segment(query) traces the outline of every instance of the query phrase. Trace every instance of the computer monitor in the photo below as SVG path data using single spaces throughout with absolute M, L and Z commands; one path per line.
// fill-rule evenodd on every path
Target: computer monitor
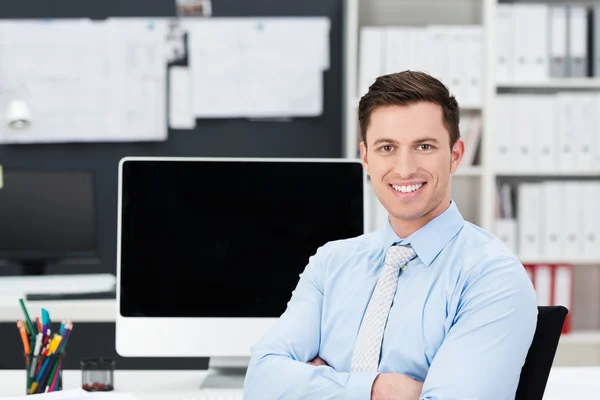
M 83 258 L 96 257 L 96 243 L 94 207 L 94 176 L 88 171 L 53 171 L 10 168 L 4 166 L 4 184 L 0 191 L 0 258 L 10 263 L 16 263 L 22 266 L 24 275 L 42 275 L 47 262 L 62 261 L 69 258 Z
M 210 357 L 211 367 L 232 357 L 240 357 L 247 363 L 251 348 L 266 332 L 284 311 L 302 272 L 317 248 L 330 241 L 358 236 L 364 233 L 367 219 L 365 203 L 367 186 L 363 168 L 359 161 L 340 159 L 267 159 L 169 158 L 127 157 L 119 163 L 118 216 L 116 349 L 121 356 L 144 357 Z

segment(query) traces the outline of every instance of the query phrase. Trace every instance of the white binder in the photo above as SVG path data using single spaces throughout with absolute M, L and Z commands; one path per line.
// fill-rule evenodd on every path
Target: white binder
M 581 196 L 582 202 L 581 209 L 585 215 L 582 219 L 581 239 L 582 245 L 582 250 L 581 255 L 583 258 L 596 260 L 600 258 L 600 209 L 598 206 L 600 203 L 600 182 L 592 181 L 585 181 L 580 183 L 581 187 Z
M 594 144 L 597 140 L 597 123 L 598 115 L 596 111 L 598 107 L 596 103 L 598 99 L 596 94 L 584 92 L 576 92 L 570 94 L 573 105 L 572 109 L 573 113 L 573 117 L 572 121 L 573 127 L 573 168 L 584 171 L 593 168 L 594 164 L 594 157 L 593 150 Z
M 544 257 L 560 259 L 564 254 L 565 246 L 565 237 L 564 220 L 570 216 L 565 209 L 563 204 L 564 194 L 564 189 L 563 182 L 557 181 L 547 181 L 542 184 L 542 202 L 538 205 L 542 211 L 542 242 L 541 246 Z
M 518 229 L 518 240 L 519 256 L 525 258 L 539 258 L 541 254 L 541 240 L 542 216 L 540 204 L 542 204 L 542 188 L 541 184 L 535 183 L 521 183 L 518 187 L 518 202 L 517 207 Z
M 383 67 L 383 74 L 395 73 L 407 69 L 409 62 L 410 49 L 409 38 L 409 29 L 404 27 L 387 27 L 385 33 L 386 37 L 384 50 L 385 54 L 385 63 Z
M 517 96 L 514 101 L 513 110 L 514 114 L 515 145 L 516 155 L 511 161 L 517 169 L 524 170 L 529 170 L 534 168 L 533 148 L 538 145 L 534 141 L 534 133 L 535 128 L 534 123 L 535 104 L 537 100 L 537 96 L 533 95 L 523 94 Z
M 495 234 L 508 248 L 514 255 L 518 254 L 517 239 L 517 221 L 514 219 L 506 219 L 499 219 L 495 221 Z
M 516 127 L 514 121 L 514 107 L 515 95 L 501 95 L 497 97 L 495 110 L 496 116 L 495 133 L 492 137 L 494 149 L 494 162 L 500 170 L 510 170 L 515 168 L 515 164 L 512 160 L 516 157 L 515 140 L 516 142 Z
M 385 54 L 384 50 L 385 38 L 385 29 L 377 27 L 362 27 L 360 33 L 359 69 L 358 99 L 367 93 L 370 86 L 378 76 L 382 75 L 383 70 L 385 63 Z
M 568 76 L 567 61 L 567 21 L 568 15 L 566 6 L 551 6 L 549 10 L 550 26 L 550 67 L 549 69 L 551 78 L 563 78 Z
M 549 29 L 548 4 L 527 4 L 527 13 L 529 16 L 529 21 L 526 27 L 528 33 L 525 37 L 521 37 L 521 40 L 527 40 L 530 57 L 530 63 L 528 71 L 528 80 L 535 81 L 543 81 L 548 80 L 550 75 L 549 66 L 549 55 L 548 51 L 549 45 Z
M 575 181 L 566 181 L 562 183 L 562 193 L 564 204 L 562 208 L 563 219 L 564 255 L 567 259 L 573 259 L 581 256 L 583 249 L 581 235 L 583 228 L 583 219 L 587 210 L 582 209 L 583 204 L 581 186 L 581 182 Z
M 553 293 L 552 292 L 552 285 L 553 275 L 552 266 L 548 265 L 535 265 L 534 276 L 534 285 L 537 296 L 538 306 L 551 306 L 552 304 Z
M 556 169 L 558 164 L 558 152 L 557 145 L 558 136 L 557 129 L 558 131 L 557 102 L 555 96 L 551 95 L 539 95 L 534 105 L 532 110 L 535 120 L 535 135 L 536 145 L 533 147 L 534 151 L 534 158 L 537 168 L 543 170 L 549 170 Z
M 498 82 L 511 82 L 514 78 L 514 67 L 515 63 L 514 44 L 514 10 L 512 4 L 500 3 L 497 4 L 496 27 L 496 78 Z
M 512 4 L 513 10 L 514 25 L 512 34 L 514 54 L 514 61 L 513 80 L 519 82 L 530 80 L 532 67 L 532 53 L 529 45 L 530 41 L 528 36 L 531 34 L 530 17 L 528 11 L 530 4 Z
M 560 170 L 573 170 L 575 166 L 574 145 L 576 140 L 575 129 L 576 125 L 574 121 L 574 116 L 575 112 L 573 108 L 573 98 L 571 93 L 564 92 L 557 95 L 557 108 L 558 122 L 557 126 L 558 148 L 558 166 Z
M 482 28 L 478 26 L 479 27 L 468 27 L 466 32 L 467 38 L 467 60 L 466 58 L 467 70 L 466 74 L 467 76 L 467 90 L 466 103 L 474 107 L 481 107 L 483 100 L 483 59 L 484 55 L 483 48 L 483 33 Z

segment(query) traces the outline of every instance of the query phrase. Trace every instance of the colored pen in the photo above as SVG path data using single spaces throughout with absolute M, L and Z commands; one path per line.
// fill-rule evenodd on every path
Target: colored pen
M 38 361 L 39 355 L 40 354 L 42 341 L 41 338 L 43 335 L 42 333 L 38 333 L 37 338 L 35 345 L 34 354 L 33 352 L 34 357 L 30 372 L 30 377 L 34 377 L 36 369 L 36 365 Z
M 33 333 L 34 331 L 33 324 L 31 320 L 28 312 L 26 308 L 22 298 L 18 300 L 19 301 L 21 308 L 25 316 L 27 325 L 30 332 Z
M 53 375 L 51 384 L 48 390 L 50 392 L 54 392 L 57 387 L 59 373 L 56 373 L 57 368 L 59 370 L 60 370 L 62 363 L 62 358 L 58 363 L 54 370 L 53 369 L 52 375 Z
M 45 369 L 39 382 L 37 389 L 34 393 L 43 393 L 48 385 L 53 379 L 54 374 L 56 373 L 57 367 L 58 362 L 52 366 L 50 360 L 52 360 L 51 356 L 55 354 L 60 355 L 66 341 L 66 337 L 61 337 L 57 335 L 55 338 L 59 338 L 57 345 L 51 346 L 53 349 L 50 354 L 45 363 Z
M 50 368 L 48 366 L 50 362 L 51 358 L 47 357 L 44 362 L 40 370 L 31 386 L 30 390 L 30 394 L 37 393 L 41 393 L 36 389 L 40 389 L 40 382 L 43 382 L 43 378 L 47 378 L 50 372 Z M 53 354 L 57 350 L 58 346 L 61 341 L 62 337 L 56 335 L 52 340 L 49 347 L 48 354 L 49 355 Z
M 22 339 L 24 347 L 24 350 L 25 354 L 29 355 L 30 353 L 30 346 L 28 337 L 26 331 L 25 327 L 22 321 L 18 321 L 17 324 L 18 330 L 19 328 L 20 335 Z
M 63 354 L 64 350 L 73 327 L 73 324 L 69 321 L 68 321 L 65 328 L 63 337 L 55 353 L 59 355 Z M 56 382 L 58 374 L 56 371 L 59 370 L 63 359 L 59 359 L 59 360 L 54 366 L 51 372 L 49 377 L 44 381 L 50 383 L 46 391 L 54 391 L 54 386 Z

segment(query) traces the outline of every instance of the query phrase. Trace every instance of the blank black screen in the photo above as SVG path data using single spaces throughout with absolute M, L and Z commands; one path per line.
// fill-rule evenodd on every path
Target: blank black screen
M 170 317 L 279 317 L 284 310 L 301 273 L 318 247 L 329 241 L 357 236 L 363 233 L 363 170 L 359 163 L 267 161 L 166 161 L 131 160 L 124 162 L 122 175 L 121 312 L 123 316 Z
M 72 255 L 85 255 L 94 254 L 96 247 L 95 239 L 93 177 L 90 173 L 82 172 L 12 171 L 5 168 L 4 177 L 4 185 L 0 192 L 0 256 L 7 258 L 26 259 L 62 257 Z

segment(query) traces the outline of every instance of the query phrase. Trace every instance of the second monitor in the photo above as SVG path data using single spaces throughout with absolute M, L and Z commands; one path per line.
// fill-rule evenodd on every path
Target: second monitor
M 301 273 L 316 250 L 329 241 L 354 237 L 364 233 L 366 224 L 365 206 L 366 178 L 361 164 L 355 160 L 287 159 L 125 158 L 119 165 L 119 198 L 117 270 L 118 304 L 116 347 L 121 356 L 190 357 L 220 357 L 249 356 L 251 348 L 284 311 Z

